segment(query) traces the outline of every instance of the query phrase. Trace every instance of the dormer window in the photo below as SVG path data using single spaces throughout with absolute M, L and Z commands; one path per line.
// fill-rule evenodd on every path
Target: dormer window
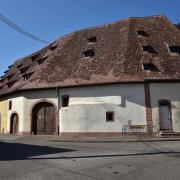
M 18 69 L 22 67 L 22 64 L 21 64 L 17 66 Z
M 157 55 L 157 51 L 155 51 L 153 47 L 149 45 L 147 46 L 143 46 L 143 51 L 149 53 L 156 53 Z
M 38 60 L 38 65 L 40 65 L 44 63 L 47 58 L 48 57 L 45 57 Z
M 7 84 L 8 88 L 11 88 L 16 82 L 17 81 L 12 81 L 8 83 Z
M 8 81 L 11 80 L 14 75 L 14 74 L 7 76 Z
M 53 51 L 59 46 L 55 45 L 53 46 L 52 47 L 51 45 L 50 50 Z
M 32 75 L 34 73 L 29 73 L 24 75 L 23 76 L 23 80 L 25 81 L 29 79 Z
M 142 30 L 137 30 L 137 34 L 144 37 L 148 37 L 149 35 L 146 31 Z
M 152 71 L 152 72 L 156 71 L 160 71 L 159 70 L 153 63 L 143 63 L 143 70 L 148 71 Z
M 29 68 L 29 66 L 28 66 L 26 67 L 25 67 L 20 70 L 21 74 L 25 73 Z
M 177 55 L 180 55 L 180 46 L 169 46 L 170 53 Z
M 41 54 L 36 54 L 38 55 L 35 55 L 31 57 L 32 61 L 33 62 L 39 59 L 40 55 Z
M 88 50 L 84 52 L 83 51 L 84 56 L 88 58 L 89 57 L 94 57 L 95 55 L 95 53 L 93 49 L 89 50 Z
M 94 37 L 91 37 L 88 39 L 89 43 L 96 43 L 97 41 L 96 36 L 92 36 Z

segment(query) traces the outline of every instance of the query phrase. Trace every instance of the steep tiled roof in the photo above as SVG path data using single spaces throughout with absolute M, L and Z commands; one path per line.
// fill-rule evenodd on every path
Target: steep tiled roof
M 1 79 L 0 90 L 0 94 L 10 93 L 16 90 L 55 87 L 62 87 L 86 85 L 121 82 L 143 82 L 148 79 L 171 80 L 180 80 L 180 30 L 172 24 L 165 16 L 152 16 L 150 17 L 134 18 L 130 18 L 113 23 L 100 26 L 93 28 L 84 29 L 63 37 L 41 50 L 33 54 L 15 62 L 9 69 Z

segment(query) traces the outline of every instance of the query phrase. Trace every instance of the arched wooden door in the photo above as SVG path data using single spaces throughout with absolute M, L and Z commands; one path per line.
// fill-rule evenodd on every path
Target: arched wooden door
M 36 104 L 33 109 L 32 112 L 32 134 L 39 135 L 51 135 L 55 134 L 56 130 L 55 125 L 56 124 L 55 121 L 56 118 L 55 109 L 54 105 L 48 102 L 41 102 L 37 104 Z
M 19 122 L 18 115 L 15 113 L 11 115 L 10 122 L 10 134 L 18 134 Z

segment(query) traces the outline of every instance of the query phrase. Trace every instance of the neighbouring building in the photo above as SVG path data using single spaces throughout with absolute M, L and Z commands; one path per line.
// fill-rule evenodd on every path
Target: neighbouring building
M 43 49 L 19 60 L 9 67 L 0 80 L 0 132 L 3 133 L 35 135 L 44 134 L 51 135 L 56 134 L 74 136 L 108 136 L 135 133 L 139 133 L 155 135 L 163 134 L 176 135 L 180 135 L 180 30 L 174 25 L 164 16 L 153 16 L 149 17 L 140 17 L 130 18 L 113 23 L 77 31 L 66 36 L 62 37 Z

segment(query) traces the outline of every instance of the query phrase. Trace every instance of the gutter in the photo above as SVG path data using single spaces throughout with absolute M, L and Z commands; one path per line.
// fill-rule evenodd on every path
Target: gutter
M 60 131 L 59 127 L 60 117 L 59 119 L 60 112 L 59 114 L 60 106 L 60 89 L 61 88 L 57 87 L 56 88 L 58 99 L 58 108 L 57 117 L 58 115 L 57 119 L 58 127 L 57 132 L 58 130 L 57 134 L 59 137 L 59 129 Z

